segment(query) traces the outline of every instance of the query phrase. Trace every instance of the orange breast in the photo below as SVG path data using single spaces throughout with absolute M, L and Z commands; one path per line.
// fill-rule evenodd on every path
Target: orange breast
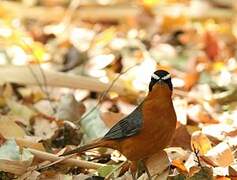
M 175 130 L 176 122 L 176 117 L 174 109 L 172 103 L 171 99 L 165 101 L 160 104 L 161 99 L 153 100 L 155 99 L 149 100 L 149 99 L 144 102 L 143 111 L 143 127 L 138 135 L 120 141 L 121 153 L 124 154 L 129 160 L 136 161 L 145 158 L 159 151 L 164 149 L 170 142 L 173 136 Z

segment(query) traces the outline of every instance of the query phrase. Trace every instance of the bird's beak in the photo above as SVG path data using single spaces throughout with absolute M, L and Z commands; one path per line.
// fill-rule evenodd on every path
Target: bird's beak
M 160 85 L 164 84 L 164 81 L 161 79 L 159 79 L 158 82 Z

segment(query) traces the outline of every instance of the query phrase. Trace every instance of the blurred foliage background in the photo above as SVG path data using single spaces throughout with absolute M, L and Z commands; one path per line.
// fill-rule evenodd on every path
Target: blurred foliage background
M 149 161 L 148 166 L 155 179 L 232 179 L 237 177 L 236 151 L 237 141 L 237 63 L 236 59 L 237 31 L 237 2 L 230 0 L 116 0 L 21 0 L 11 1 L 1 0 L 0 5 L 0 139 L 0 179 L 11 179 L 17 177 L 23 179 L 56 179 L 60 178 L 69 179 L 84 179 L 94 176 L 98 176 L 107 178 L 126 179 L 131 178 L 124 164 L 127 160 L 119 152 L 105 149 L 95 150 L 73 159 L 66 160 L 64 164 L 57 163 L 53 164 L 64 151 L 102 136 L 117 122 L 123 117 L 130 113 L 145 96 L 147 92 L 151 74 L 157 69 L 161 68 L 167 70 L 171 73 L 174 86 L 173 100 L 178 120 L 176 135 L 170 147 L 166 149 L 167 154 L 158 154 Z M 144 173 L 139 179 L 147 179 Z

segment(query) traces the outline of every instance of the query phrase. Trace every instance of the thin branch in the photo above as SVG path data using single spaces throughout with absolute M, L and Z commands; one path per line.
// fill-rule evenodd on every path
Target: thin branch
M 197 160 L 195 161 L 199 164 L 197 165 L 202 168 L 201 161 L 200 162 L 199 150 L 194 146 L 196 145 L 192 144 L 193 150 L 194 153 Z
M 55 114 L 56 110 L 53 106 L 51 101 L 50 100 L 50 95 L 48 90 L 47 79 L 43 69 L 42 68 L 40 64 L 40 60 L 36 53 L 35 52 L 28 44 L 28 43 L 25 42 L 23 38 L 22 40 L 24 44 L 28 49 L 34 56 L 37 62 L 38 67 L 43 81 L 41 86 L 40 81 L 39 79 L 35 73 L 31 68 L 31 66 L 28 66 L 30 71 L 38 84 L 39 84 L 39 86 L 43 93 L 45 93 L 47 97 L 47 99 L 50 103 L 50 107 Z
M 123 20 L 127 17 L 135 17 L 142 12 L 140 7 L 129 4 L 127 5 L 113 5 L 101 6 L 103 5 L 82 6 L 76 9 L 74 13 L 74 17 L 78 19 L 99 20 Z M 3 1 L 0 5 L 4 9 L 11 14 L 12 14 L 19 18 L 30 18 L 50 22 L 54 21 L 60 22 L 64 18 L 66 13 L 67 13 L 67 9 L 60 7 L 28 7 L 20 3 L 14 2 Z M 236 13 L 236 10 L 225 9 L 219 8 L 210 8 L 202 9 L 202 11 L 193 10 L 190 6 L 179 6 L 178 11 L 182 12 L 189 17 L 195 19 L 209 18 L 226 19 L 232 19 Z M 177 11 L 177 8 L 170 6 L 161 5 L 155 9 L 154 13 L 159 16 L 162 15 L 166 15 L 173 11 Z
M 107 89 L 103 93 L 100 97 L 96 105 L 87 113 L 80 119 L 75 123 L 77 123 L 82 120 L 83 120 L 87 117 L 99 107 L 104 98 L 112 88 L 117 80 L 124 74 L 126 73 L 133 68 L 139 65 L 141 63 L 139 63 L 135 64 L 136 65 L 130 67 L 124 71 L 117 75 L 117 76 L 111 83 Z
M 94 78 L 77 75 L 67 74 L 50 70 L 45 69 L 44 72 L 47 77 L 47 80 L 48 86 L 54 87 L 65 87 L 75 89 L 86 89 L 91 91 L 102 92 L 106 91 L 110 85 L 109 83 L 103 83 L 98 80 L 99 79 Z M 28 70 L 28 66 L 31 66 L 31 68 L 37 76 L 38 77 L 40 77 L 40 73 L 38 67 L 35 65 L 21 66 L 17 66 L 8 65 L 4 66 L 0 66 L 0 83 L 12 82 L 17 83 L 28 85 L 37 85 L 34 78 L 33 78 L 31 73 Z M 111 91 L 118 93 L 120 95 L 125 95 L 129 93 L 134 94 L 134 92 L 120 85 L 113 85 L 115 86 L 111 87 Z

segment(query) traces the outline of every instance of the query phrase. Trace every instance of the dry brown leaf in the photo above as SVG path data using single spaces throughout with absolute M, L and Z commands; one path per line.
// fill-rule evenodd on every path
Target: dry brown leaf
M 162 151 L 160 152 L 155 154 L 149 158 L 146 162 L 146 164 L 148 168 L 151 175 L 162 174 L 169 166 L 169 160 L 166 152 Z
M 52 107 L 53 107 L 52 104 L 53 103 L 48 100 L 41 100 L 37 102 L 34 104 L 34 107 L 38 112 L 48 116 L 52 116 L 54 113 L 54 111 Z
M 199 79 L 199 72 L 191 72 L 186 74 L 185 73 L 184 80 L 185 83 L 184 88 L 185 90 L 189 90 L 195 85 L 196 85 Z
M 234 176 L 237 180 L 237 164 L 234 164 L 228 167 L 228 171 L 231 178 L 232 177 L 233 178 Z
M 58 131 L 58 126 L 56 122 L 55 121 L 51 121 L 46 119 L 42 117 L 37 117 L 34 119 L 34 123 L 33 127 L 34 131 L 34 135 L 41 138 L 45 140 L 48 139 L 50 139 L 55 133 L 57 129 Z
M 234 161 L 234 158 L 233 153 L 231 149 L 228 144 L 224 143 L 226 142 L 222 142 L 220 143 L 211 149 L 203 156 L 204 160 L 208 162 L 212 165 L 214 166 L 218 166 L 223 167 L 231 165 Z
M 176 167 L 179 171 L 180 172 L 184 173 L 185 175 L 188 171 L 189 167 L 188 167 L 185 165 L 190 156 L 190 152 L 186 151 L 179 147 L 169 147 L 171 148 L 166 148 L 165 150 L 167 153 L 172 165 Z
M 74 122 L 79 120 L 85 111 L 85 107 L 83 103 L 76 101 L 75 97 L 71 94 L 65 94 L 67 95 L 62 96 L 60 100 L 56 115 L 57 119 L 60 119 L 69 121 Z
M 210 113 L 209 113 L 204 109 L 202 105 L 198 104 L 194 105 L 189 106 L 188 111 L 188 117 L 195 122 L 200 123 L 210 123 L 208 124 L 218 123 L 219 121 L 213 118 Z
M 188 171 L 184 164 L 184 161 L 181 161 L 181 159 L 176 159 L 172 161 L 172 165 L 176 167 L 177 168 L 179 172 L 183 174 L 188 173 Z
M 33 140 L 31 140 L 24 138 L 16 138 L 16 141 L 17 145 L 21 147 L 21 148 L 25 147 L 23 148 L 30 148 L 42 151 L 45 151 L 44 147 L 42 143 L 39 143 Z
M 177 29 L 183 27 L 183 25 L 184 25 L 188 22 L 188 18 L 184 16 L 167 16 L 169 15 L 165 16 L 164 15 L 162 23 L 161 28 L 163 32 L 169 32 L 169 31 Z
M 210 140 L 207 137 L 207 136 L 200 131 L 197 131 L 193 133 L 191 139 L 191 146 L 194 151 L 193 147 L 194 148 L 199 151 L 200 155 L 203 155 L 207 153 L 212 147 Z
M 233 137 L 237 136 L 237 129 L 235 129 L 229 132 L 224 132 L 225 136 L 228 136 Z
M 1 133 L 4 137 L 5 138 L 22 138 L 26 135 L 24 130 L 19 126 L 15 123 L 16 120 L 17 119 L 11 116 L 2 116 L 0 119 L 0 135 Z
M 205 45 L 204 49 L 206 53 L 209 58 L 209 59 L 214 60 L 216 59 L 219 54 L 220 48 L 219 43 L 217 37 L 217 35 L 213 32 L 209 32 L 207 31 L 204 35 L 204 41 Z
M 221 141 L 224 140 L 226 132 L 227 133 L 235 130 L 236 129 L 232 126 L 225 124 L 213 124 L 211 125 L 205 126 L 202 128 L 202 132 L 206 135 L 217 139 Z
M 199 172 L 201 168 L 197 166 L 192 166 L 189 170 L 189 176 L 191 177 L 195 174 Z
M 34 171 L 29 171 L 24 174 L 17 179 L 19 180 L 38 180 L 41 173 L 37 171 L 33 170 Z
M 182 125 L 181 125 L 176 129 L 175 134 L 173 140 L 171 144 L 171 146 L 176 147 L 181 147 L 185 149 L 191 149 L 190 143 L 191 141 L 191 137 L 186 128 L 186 126 Z
M 221 176 L 217 176 L 217 178 L 216 176 L 214 180 L 236 180 L 232 178 L 231 179 L 227 177 Z
M 1 171 L 9 172 L 14 174 L 19 175 L 23 174 L 27 169 L 29 165 L 26 165 L 25 162 L 17 161 L 9 160 L 5 160 L 1 159 L 0 162 L 0 167 Z

